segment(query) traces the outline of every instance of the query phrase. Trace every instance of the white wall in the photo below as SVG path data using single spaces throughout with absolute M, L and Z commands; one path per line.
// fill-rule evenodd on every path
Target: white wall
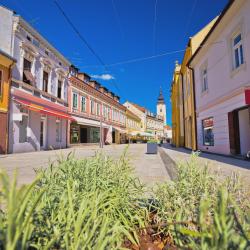
M 13 15 L 12 11 L 9 10 L 1 6 L 0 7 L 0 49 L 4 51 L 6 53 L 10 55 L 11 55 L 11 51 L 12 41 L 11 37 L 12 29 L 12 15 Z
M 250 88 L 250 28 L 250 1 L 238 0 L 230 8 L 217 27 L 212 33 L 205 46 L 200 51 L 194 59 L 191 65 L 194 69 L 195 81 L 195 87 L 197 119 L 198 148 L 202 150 L 207 151 L 225 154 L 230 154 L 229 134 L 228 123 L 228 112 L 246 106 L 245 99 L 244 88 Z M 245 62 L 240 68 L 233 70 L 233 63 L 231 41 L 233 34 L 239 28 L 241 31 L 243 42 L 244 58 Z M 203 146 L 202 120 L 209 117 L 214 117 L 214 146 Z M 207 67 L 208 91 L 202 94 L 202 82 L 201 71 L 203 67 Z

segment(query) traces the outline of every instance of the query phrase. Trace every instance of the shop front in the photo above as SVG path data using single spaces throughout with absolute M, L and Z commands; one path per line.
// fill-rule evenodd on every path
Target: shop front
M 73 119 L 75 120 L 71 122 L 70 127 L 70 144 L 74 145 L 75 144 L 99 144 L 101 135 L 102 134 L 102 136 L 103 142 L 105 142 L 107 137 L 107 134 L 109 130 L 109 125 L 105 124 L 100 124 L 100 122 L 95 120 L 87 119 L 88 118 L 78 117 L 74 116 Z M 101 125 L 102 127 L 102 133 L 101 132 Z
M 35 97 L 29 96 L 25 99 L 17 95 L 13 95 L 10 105 L 10 131 L 13 131 L 9 135 L 9 152 L 12 153 L 27 152 L 43 150 L 66 148 L 67 144 L 67 128 L 68 120 L 71 120 L 71 116 L 67 112 L 66 108 Z

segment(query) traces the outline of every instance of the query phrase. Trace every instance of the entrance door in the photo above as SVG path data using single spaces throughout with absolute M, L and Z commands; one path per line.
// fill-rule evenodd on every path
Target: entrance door
M 40 149 L 45 149 L 46 143 L 46 120 L 44 119 L 42 119 L 40 123 Z
M 228 114 L 228 120 L 229 130 L 229 134 L 230 150 L 231 154 L 240 154 L 240 141 L 239 126 L 239 122 L 238 111 L 233 111 L 229 113 Z
M 112 143 L 115 143 L 115 131 L 112 131 Z
M 81 126 L 80 131 L 80 143 L 87 143 L 87 128 L 82 128 Z

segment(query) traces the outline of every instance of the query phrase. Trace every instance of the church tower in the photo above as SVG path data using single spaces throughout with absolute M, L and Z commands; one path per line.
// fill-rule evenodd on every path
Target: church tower
M 166 106 L 162 92 L 162 90 L 160 87 L 160 92 L 157 103 L 157 115 L 162 116 L 164 119 L 164 124 L 165 126 L 167 122 L 166 117 Z

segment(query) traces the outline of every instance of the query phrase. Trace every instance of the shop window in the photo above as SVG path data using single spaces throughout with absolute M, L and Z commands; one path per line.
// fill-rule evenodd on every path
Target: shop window
M 83 95 L 81 98 L 81 110 L 82 112 L 86 112 L 86 99 Z
M 61 99 L 62 95 L 61 93 L 62 91 L 62 81 L 58 80 L 57 93 L 57 97 Z
M 243 47 L 242 42 L 242 38 L 241 34 L 237 34 L 233 39 L 233 45 L 232 43 L 233 49 L 233 61 L 234 69 L 238 68 L 238 67 L 244 63 Z
M 72 104 L 73 108 L 73 109 L 77 109 L 78 107 L 78 94 L 74 93 L 73 94 L 73 106 Z
M 0 69 L 0 99 L 2 97 L 3 89 L 3 73 Z
M 48 92 L 48 79 L 49 77 L 48 72 L 44 71 L 43 72 L 43 90 L 44 92 Z
M 202 121 L 203 133 L 203 145 L 208 146 L 214 146 L 214 141 L 213 124 L 213 118 L 207 118 Z
M 28 121 L 28 117 L 27 115 L 23 115 L 22 117 L 22 121 L 20 121 L 19 126 L 19 143 L 23 143 L 27 142 L 27 133 Z

